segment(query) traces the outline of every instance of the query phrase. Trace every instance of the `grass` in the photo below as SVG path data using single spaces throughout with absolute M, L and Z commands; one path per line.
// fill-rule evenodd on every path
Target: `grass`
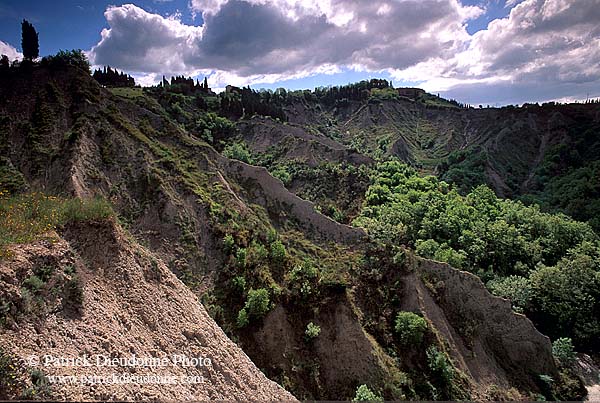
M 135 99 L 144 96 L 144 94 L 142 88 L 110 88 L 109 90 L 115 95 L 130 99 Z
M 6 247 L 11 244 L 21 244 L 30 242 L 40 238 L 50 231 L 56 230 L 57 228 L 70 222 L 102 219 L 114 215 L 112 208 L 106 200 L 101 198 L 84 199 L 74 198 L 64 198 L 37 193 L 20 194 L 11 196 L 7 191 L 0 190 L 0 258 L 7 256 Z

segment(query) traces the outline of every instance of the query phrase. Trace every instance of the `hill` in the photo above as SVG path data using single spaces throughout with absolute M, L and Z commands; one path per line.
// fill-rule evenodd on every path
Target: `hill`
M 80 66 L 58 63 L 14 69 L 0 76 L 0 142 L 3 152 L 0 184 L 14 196 L 2 196 L 4 280 L 12 285 L 12 305 L 3 311 L 2 348 L 19 359 L 46 351 L 43 343 L 16 344 L 16 340 L 31 333 L 31 325 L 41 313 L 40 334 L 75 353 L 81 349 L 74 343 L 102 325 L 103 331 L 130 326 L 148 339 L 111 338 L 99 346 L 120 356 L 130 354 L 117 345 L 125 341 L 136 351 L 147 352 L 144 341 L 156 343 L 158 353 L 199 347 L 196 341 L 177 336 L 198 319 L 211 330 L 214 324 L 194 302 L 194 293 L 219 326 L 269 378 L 301 399 L 338 400 L 352 398 L 362 384 L 388 399 L 520 399 L 541 396 L 571 400 L 582 396 L 582 382 L 553 358 L 551 340 L 537 331 L 530 319 L 514 311 L 514 303 L 490 294 L 478 276 L 429 259 L 444 260 L 442 255 L 416 256 L 417 233 L 395 232 L 405 226 L 402 217 L 392 218 L 396 193 L 421 198 L 417 191 L 454 196 L 441 183 L 419 177 L 397 161 L 381 165 L 375 161 L 392 153 L 417 166 L 431 160 L 424 143 L 439 136 L 431 127 L 419 123 L 419 135 L 399 129 L 415 120 L 413 113 L 435 114 L 472 113 L 449 103 L 420 102 L 381 93 L 343 101 L 308 93 L 271 96 L 249 90 L 222 94 L 183 95 L 164 88 L 103 88 Z M 21 274 L 13 274 L 17 265 L 69 248 L 74 249 L 75 272 L 88 280 L 83 288 L 81 333 L 63 334 L 75 324 L 63 321 L 61 311 L 34 309 L 22 315 L 20 309 L 30 270 L 36 276 L 35 267 L 25 265 Z M 74 200 L 106 199 L 115 211 L 117 222 L 96 221 L 96 216 L 77 215 L 77 222 L 49 218 L 48 229 L 56 231 L 58 250 L 51 253 L 42 241 L 43 228 L 14 238 L 22 220 L 39 221 L 26 202 L 23 215 L 15 215 L 22 197 L 40 191 Z M 238 377 L 215 376 L 211 398 L 289 396 L 260 376 L 244 358 L 234 359 L 244 370 Z M 559 216 L 556 231 L 544 235 L 560 246 L 547 264 L 560 271 L 559 260 L 583 242 L 598 242 L 589 227 Z M 107 398 L 133 399 L 137 393 L 162 399 L 188 397 L 152 386 L 120 390 Z M 165 296 L 152 306 L 143 298 L 129 298 L 125 309 L 114 306 L 121 288 Z M 208 343 L 217 358 L 219 346 L 239 358 L 239 351 L 215 329 L 216 338 Z M 95 392 L 55 388 L 49 395 L 97 398 Z M 565 240 L 558 237 L 566 227 L 582 234 Z M 177 312 L 172 287 L 189 311 Z M 245 376 L 258 386 L 255 393 L 244 386 Z M 442 160 L 450 151 L 434 145 Z M 488 243 L 490 251 L 500 250 L 504 237 L 498 244 Z M 486 196 L 480 204 L 485 208 L 496 199 Z M 114 311 L 119 313 L 112 322 L 102 316 Z M 431 138 L 421 135 L 429 127 Z M 220 372 L 236 371 L 233 365 Z M 544 290 L 534 298 L 547 297 Z

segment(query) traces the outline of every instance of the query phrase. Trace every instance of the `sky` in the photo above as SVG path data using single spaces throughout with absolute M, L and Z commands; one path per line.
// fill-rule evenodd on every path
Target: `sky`
M 53 54 L 62 49 L 83 49 L 93 66 L 109 65 L 132 74 L 141 85 L 153 85 L 164 76 L 183 75 L 202 78 L 207 75 L 210 87 L 219 90 L 229 84 L 257 88 L 311 89 L 318 86 L 339 85 L 376 77 L 391 80 L 394 86 L 417 86 L 434 93 L 469 104 L 500 105 L 552 101 L 568 102 L 600 97 L 600 0 L 130 0 L 124 3 L 104 0 L 1 0 L 0 5 L 0 52 L 13 59 L 21 57 L 20 26 L 22 19 L 30 20 L 39 33 L 41 55 Z

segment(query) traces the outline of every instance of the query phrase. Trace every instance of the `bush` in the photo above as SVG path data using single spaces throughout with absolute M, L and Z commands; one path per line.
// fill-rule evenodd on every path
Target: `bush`
M 518 276 L 510 276 L 503 278 L 497 278 L 492 280 L 487 283 L 487 287 L 493 295 L 505 298 L 511 301 L 513 308 L 516 312 L 523 313 L 530 307 L 532 296 L 532 291 L 529 279 Z
M 249 319 L 247 311 L 245 308 L 244 308 L 239 311 L 237 318 L 237 326 L 241 328 L 247 326 L 249 323 Z
M 424 335 L 428 327 L 425 319 L 411 312 L 399 312 L 396 318 L 394 329 L 401 343 L 405 345 L 411 345 L 409 344 L 417 345 L 421 344 Z
M 252 289 L 249 291 L 245 307 L 246 310 L 250 316 L 257 318 L 263 317 L 271 308 L 268 290 L 261 288 L 256 290 Z
M 571 364 L 576 360 L 576 355 L 572 341 L 570 338 L 559 338 L 552 343 L 552 351 L 553 355 L 559 362 L 561 366 L 566 366 Z
M 222 152 L 223 156 L 231 159 L 235 159 L 247 163 L 251 163 L 252 160 L 250 152 L 246 147 L 245 143 L 234 143 L 226 146 Z
M 227 234 L 223 239 L 223 243 L 224 251 L 227 253 L 232 253 L 234 249 L 235 244 L 235 240 L 231 234 Z
M 307 326 L 305 331 L 305 335 L 308 340 L 311 340 L 319 336 L 321 330 L 320 326 L 316 325 L 312 322 L 309 322 Z
M 285 261 L 287 254 L 286 250 L 284 246 L 281 242 L 280 240 L 276 240 L 271 244 L 270 249 L 270 254 L 273 261 L 277 263 L 282 263 Z
M 23 371 L 16 358 L 10 354 L 4 351 L 2 347 L 0 347 L 0 399 L 7 400 L 19 395 L 23 385 L 21 378 Z
M 451 382 L 454 377 L 454 369 L 451 363 L 446 354 L 438 350 L 436 346 L 431 346 L 426 350 L 426 354 L 428 362 L 428 366 L 430 370 L 432 375 L 443 385 L 447 386 L 451 384 Z
M 21 397 L 27 400 L 42 399 L 50 397 L 51 391 L 50 381 L 42 371 L 37 369 L 31 369 L 30 375 L 32 386 L 25 390 L 25 391 Z
M 247 252 L 245 248 L 239 248 L 236 253 L 236 263 L 238 267 L 243 268 L 246 266 L 246 262 Z
M 351 401 L 356 402 L 382 402 L 384 401 L 382 397 L 376 394 L 368 388 L 368 386 L 363 384 L 357 388 L 355 398 Z
M 232 285 L 235 290 L 240 293 L 240 294 L 244 292 L 246 287 L 246 281 L 244 277 L 242 276 L 237 276 L 232 279 Z

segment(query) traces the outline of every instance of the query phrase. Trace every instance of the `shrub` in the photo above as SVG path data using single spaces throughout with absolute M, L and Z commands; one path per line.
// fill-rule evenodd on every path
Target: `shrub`
M 363 384 L 357 388 L 355 398 L 351 401 L 356 402 L 383 402 L 383 398 L 372 391 L 368 388 L 368 386 Z
M 232 235 L 231 234 L 227 234 L 223 239 L 223 246 L 226 253 L 232 253 L 235 245 L 235 241 Z
M 246 143 L 234 143 L 226 146 L 224 149 L 222 154 L 226 157 L 232 159 L 236 159 L 243 162 L 247 163 L 251 163 L 251 155 L 245 144 Z
M 270 255 L 274 262 L 278 263 L 282 263 L 285 261 L 287 254 L 286 250 L 284 246 L 281 242 L 280 240 L 276 240 L 271 244 L 270 249 Z
M 247 326 L 249 323 L 249 319 L 247 311 L 245 308 L 244 308 L 239 311 L 237 318 L 237 326 L 241 328 Z
M 270 305 L 269 294 L 267 290 L 262 288 L 256 290 L 252 289 L 249 291 L 245 307 L 246 310 L 250 316 L 257 318 L 263 317 L 270 309 Z
M 17 360 L 10 354 L 5 351 L 0 346 L 0 399 L 5 400 L 13 398 L 19 394 L 23 386 L 23 383 L 21 379 L 22 369 L 19 365 Z
M 533 295 L 529 279 L 518 276 L 509 276 L 504 278 L 497 278 L 488 282 L 487 287 L 493 295 L 509 299 L 511 301 L 513 308 L 516 312 L 522 313 L 530 307 L 531 301 Z
M 235 290 L 240 293 L 244 293 L 246 286 L 246 281 L 244 277 L 242 276 L 237 276 L 232 279 L 232 285 Z
M 44 283 L 38 276 L 34 275 L 33 275 L 24 280 L 24 281 L 22 285 L 33 293 L 36 293 L 42 289 L 44 285 Z
M 452 380 L 454 377 L 454 369 L 451 363 L 446 354 L 438 350 L 436 346 L 431 346 L 426 350 L 426 354 L 428 362 L 428 366 L 433 376 L 440 382 L 444 385 L 450 385 Z
M 312 322 L 309 322 L 307 326 L 305 331 L 305 335 L 308 340 L 311 340 L 319 336 L 321 330 L 320 326 L 316 325 Z
M 401 343 L 405 345 L 411 345 L 409 344 L 419 345 L 422 341 L 427 328 L 427 323 L 425 319 L 412 312 L 399 312 L 396 318 L 394 329 Z
M 552 351 L 553 355 L 559 362 L 562 366 L 566 366 L 571 364 L 576 360 L 576 355 L 572 341 L 570 338 L 559 338 L 552 343 Z
M 239 267 L 243 268 L 246 266 L 246 262 L 247 252 L 245 248 L 239 248 L 236 253 L 236 263 Z
M 34 369 L 30 371 L 30 375 L 32 386 L 25 390 L 25 391 L 21 397 L 27 400 L 48 398 L 51 393 L 50 381 L 40 369 Z

